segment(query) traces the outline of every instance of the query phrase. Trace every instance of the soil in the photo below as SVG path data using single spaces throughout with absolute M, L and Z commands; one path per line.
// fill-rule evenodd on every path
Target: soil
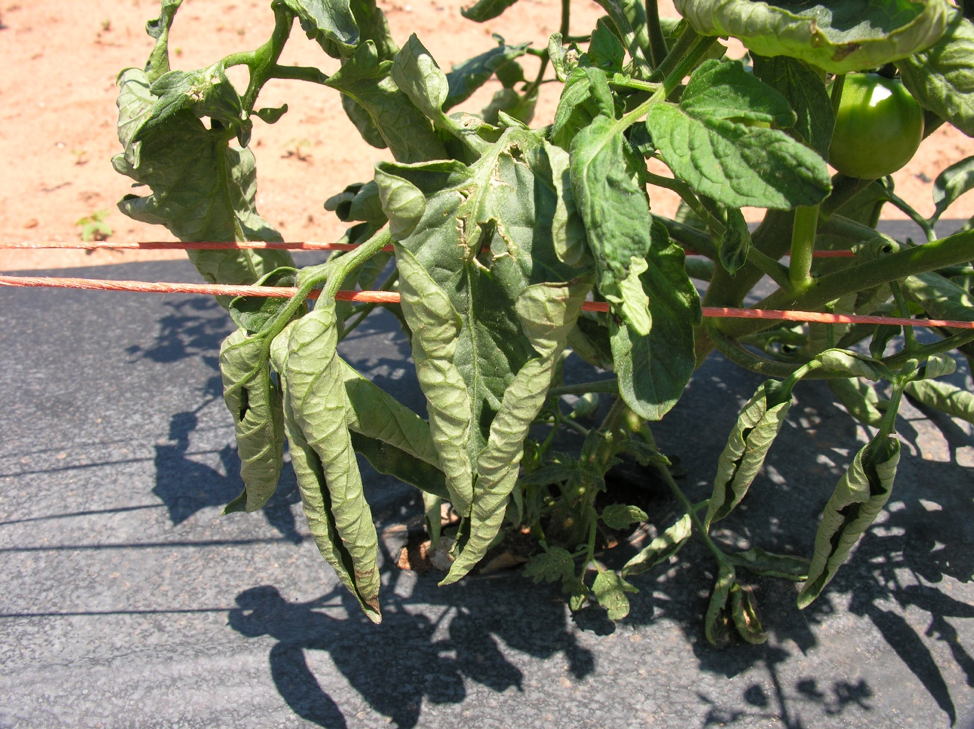
M 158 15 L 159 0 L 89 0 L 81 4 L 55 0 L 8 1 L 0 6 L 0 53 L 5 71 L 0 78 L 0 156 L 8 171 L 0 177 L 0 243 L 79 241 L 82 220 L 104 210 L 112 242 L 173 240 L 164 228 L 136 223 L 119 213 L 114 203 L 130 191 L 129 180 L 115 173 L 109 161 L 120 150 L 116 136 L 115 79 L 122 68 L 143 65 L 153 43 L 143 31 L 145 21 Z M 329 89 L 296 82 L 277 82 L 266 87 L 260 101 L 271 108 L 287 102 L 290 110 L 277 125 L 256 127 L 252 147 L 259 161 L 259 211 L 291 241 L 338 239 L 344 226 L 323 208 L 323 201 L 353 182 L 371 179 L 373 163 L 389 155 L 362 143 L 340 108 L 338 95 Z M 415 0 L 415 5 L 379 0 L 397 40 L 415 31 L 444 69 L 493 46 L 492 32 L 512 42 L 532 40 L 541 45 L 558 26 L 560 5 L 552 0 L 522 0 L 489 24 L 476 24 L 461 18 L 459 11 L 469 0 Z M 190 69 L 208 65 L 228 53 L 253 48 L 265 41 L 273 24 L 268 0 L 185 0 L 171 36 L 174 68 Z M 912 163 L 894 176 L 898 194 L 924 214 L 932 213 L 931 182 L 944 167 L 974 153 L 974 142 L 951 128 L 942 128 L 924 142 Z M 66 267 L 184 256 L 179 251 L 0 251 L 0 271 Z M 282 62 L 320 66 L 328 74 L 338 67 L 297 30 Z M 571 31 L 587 31 L 604 12 L 593 2 L 574 0 Z M 541 98 L 535 123 L 549 120 L 557 102 L 557 84 L 551 84 Z M 653 210 L 672 216 L 678 200 L 666 190 L 653 190 Z M 950 210 L 949 217 L 966 219 L 974 215 L 974 195 L 966 195 Z M 486 104 L 499 86 L 493 82 L 463 106 L 475 110 Z M 891 220 L 905 217 L 897 211 L 889 211 Z M 670 6 L 662 14 L 676 16 Z

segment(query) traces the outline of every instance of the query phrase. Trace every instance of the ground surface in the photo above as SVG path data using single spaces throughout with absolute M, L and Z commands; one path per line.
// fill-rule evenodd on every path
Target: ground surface
M 415 491 L 370 471 L 364 476 L 381 541 L 383 625 L 371 625 L 318 555 L 305 526 L 291 469 L 263 512 L 220 517 L 220 509 L 241 490 L 230 416 L 221 402 L 215 353 L 233 325 L 211 298 L 98 292 L 0 289 L 0 311 L 24 326 L 0 330 L 4 372 L 0 384 L 0 728 L 291 729 L 296 727 L 474 729 L 582 728 L 743 729 L 974 729 L 974 546 L 971 529 L 972 426 L 937 416 L 929 420 L 907 403 L 897 424 L 904 451 L 889 506 L 818 601 L 802 612 L 795 609 L 796 584 L 772 579 L 752 579 L 771 640 L 761 647 L 735 642 L 716 650 L 703 639 L 702 620 L 715 575 L 713 560 L 699 543 L 688 544 L 669 564 L 633 578 L 632 613 L 615 627 L 595 608 L 571 616 L 557 587 L 534 585 L 517 572 L 439 588 L 437 573 L 418 576 L 393 567 L 407 528 L 423 521 Z M 823 382 L 800 385 L 791 413 L 747 499 L 716 531 L 722 543 L 809 554 L 820 512 L 835 482 L 863 441 L 863 430 L 833 404 Z M 682 459 L 684 487 L 694 501 L 709 494 L 715 462 L 741 397 L 753 391 L 760 379 L 715 357 L 707 361 L 656 435 L 662 450 Z M 341 345 L 347 361 L 413 408 L 424 407 L 403 339 L 390 315 L 371 318 Z M 195 280 L 187 262 L 151 262 L 89 269 L 96 278 Z M 592 374 L 569 365 L 569 381 Z M 58 307 L 71 316 L 35 316 Z M 668 511 L 651 515 L 664 528 Z M 971 385 L 966 370 L 954 377 Z
M 144 65 L 152 43 L 142 30 L 147 19 L 158 16 L 159 0 L 90 0 L 74 3 L 57 0 L 0 0 L 0 58 L 4 58 L 0 84 L 0 154 L 6 173 L 0 176 L 0 241 L 78 241 L 78 220 L 105 209 L 113 241 L 171 240 L 165 229 L 135 223 L 118 212 L 114 203 L 129 191 L 127 179 L 114 172 L 109 161 L 119 150 L 115 132 L 115 80 L 121 68 Z M 373 163 L 384 156 L 360 140 L 340 109 L 337 92 L 304 84 L 279 82 L 266 88 L 261 100 L 269 107 L 287 102 L 291 110 L 277 125 L 255 128 L 253 147 L 258 159 L 259 211 L 290 240 L 334 241 L 344 226 L 322 208 L 323 201 L 350 183 L 371 179 Z M 460 17 L 461 0 L 417 0 L 380 3 L 399 42 L 415 31 L 444 68 L 492 47 L 491 33 L 498 33 L 511 42 L 530 40 L 542 45 L 558 25 L 558 3 L 553 0 L 523 0 L 497 19 L 481 26 Z M 266 0 L 185 0 L 172 34 L 173 67 L 187 69 L 202 67 L 231 52 L 253 49 L 266 40 L 273 20 Z M 913 163 L 894 176 L 899 194 L 926 215 L 933 210 L 929 184 L 946 165 L 974 153 L 973 141 L 951 129 L 941 129 L 925 142 Z M 110 263 L 149 257 L 180 256 L 172 252 L 0 252 L 0 270 Z M 329 73 L 336 65 L 298 32 L 283 61 L 319 65 Z M 572 33 L 588 32 L 603 12 L 589 0 L 573 0 Z M 540 122 L 551 116 L 557 100 L 557 84 L 550 85 L 542 96 L 537 118 Z M 677 201 L 668 191 L 653 190 L 654 209 L 672 215 Z M 974 213 L 974 195 L 967 195 L 947 216 L 966 219 Z M 487 102 L 497 87 L 489 85 L 462 107 L 477 110 Z

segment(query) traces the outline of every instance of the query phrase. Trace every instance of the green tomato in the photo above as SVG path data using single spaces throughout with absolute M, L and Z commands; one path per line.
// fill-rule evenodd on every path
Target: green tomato
M 921 107 L 900 82 L 875 74 L 846 74 L 839 101 L 832 100 L 835 113 L 835 128 L 830 147 L 830 164 L 838 171 L 848 176 L 866 179 L 877 179 L 893 173 L 907 164 L 916 152 L 923 137 L 923 113 Z

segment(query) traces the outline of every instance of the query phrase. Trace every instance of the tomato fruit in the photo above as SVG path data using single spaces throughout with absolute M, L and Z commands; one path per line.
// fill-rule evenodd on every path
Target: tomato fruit
M 830 164 L 838 171 L 848 176 L 866 179 L 877 179 L 898 170 L 908 163 L 918 149 L 923 136 L 923 113 L 921 107 L 900 82 L 877 74 L 857 73 L 846 75 L 839 99 L 832 102 L 835 115 L 835 128 L 830 148 Z

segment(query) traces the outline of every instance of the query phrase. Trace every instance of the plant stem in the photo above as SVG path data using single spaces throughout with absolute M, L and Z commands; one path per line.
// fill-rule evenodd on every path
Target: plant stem
M 654 462 L 654 466 L 689 516 L 694 527 L 701 539 L 719 563 L 725 563 L 726 556 L 709 535 L 709 531 L 699 517 L 695 506 L 688 498 L 676 482 L 669 470 L 669 468 L 661 463 Z
M 908 318 L 912 316 L 906 299 L 900 286 L 898 281 L 891 281 L 890 285 L 893 296 L 901 317 Z M 911 354 L 915 352 L 919 347 L 913 327 L 903 327 L 904 333 L 904 353 Z
M 559 30 L 564 42 L 569 42 L 570 35 L 569 31 L 570 25 L 570 12 L 571 0 L 561 0 L 561 18 Z
M 933 226 L 907 203 L 898 196 L 891 192 L 888 192 L 889 202 L 904 213 L 915 223 L 921 228 L 928 242 L 936 240 L 937 236 Z
M 667 55 L 665 40 L 661 27 L 657 0 L 646 0 L 645 5 L 647 20 L 650 52 L 652 64 L 654 69 L 659 68 L 664 61 Z
M 290 34 L 294 18 L 293 13 L 282 5 L 274 5 L 275 26 L 270 39 L 253 53 L 253 61 L 250 65 L 250 81 L 242 100 L 243 106 L 248 112 L 252 111 L 258 95 L 263 86 L 270 77 L 278 61 Z
M 329 77 L 318 69 L 314 67 L 294 66 L 274 65 L 269 71 L 268 78 L 287 80 L 296 80 L 309 82 L 319 84 L 325 84 Z
M 797 208 L 795 212 L 791 245 L 791 255 L 789 269 L 789 279 L 794 289 L 800 291 L 807 287 L 811 280 L 811 272 L 819 212 L 818 206 L 803 206 Z
M 392 238 L 387 226 L 379 231 L 368 240 L 350 253 L 335 259 L 336 271 L 328 276 L 326 285 L 319 300 L 324 299 L 333 299 L 343 283 L 346 276 L 354 269 L 373 256 L 380 252 L 382 248 L 392 243 Z
M 666 100 L 675 89 L 681 84 L 684 77 L 691 72 L 694 67 L 716 41 L 716 37 L 710 36 L 699 37 L 688 27 L 683 34 L 692 33 L 694 38 L 684 57 L 675 63 L 675 68 L 663 78 L 660 88 L 647 100 L 625 115 L 615 125 L 614 133 L 621 133 L 645 116 L 654 104 Z M 651 76 L 650 81 L 655 80 Z
M 974 231 L 965 231 L 933 242 L 899 251 L 879 259 L 867 262 L 813 279 L 802 293 L 779 289 L 757 304 L 755 308 L 790 309 L 813 311 L 846 294 L 877 286 L 909 276 L 974 260 Z M 750 334 L 768 328 L 772 323 L 747 320 L 728 320 L 720 322 L 720 330 L 734 337 Z
M 548 392 L 548 396 L 557 396 L 573 394 L 606 393 L 610 393 L 614 394 L 618 393 L 618 378 L 611 378 L 609 379 L 550 388 Z

